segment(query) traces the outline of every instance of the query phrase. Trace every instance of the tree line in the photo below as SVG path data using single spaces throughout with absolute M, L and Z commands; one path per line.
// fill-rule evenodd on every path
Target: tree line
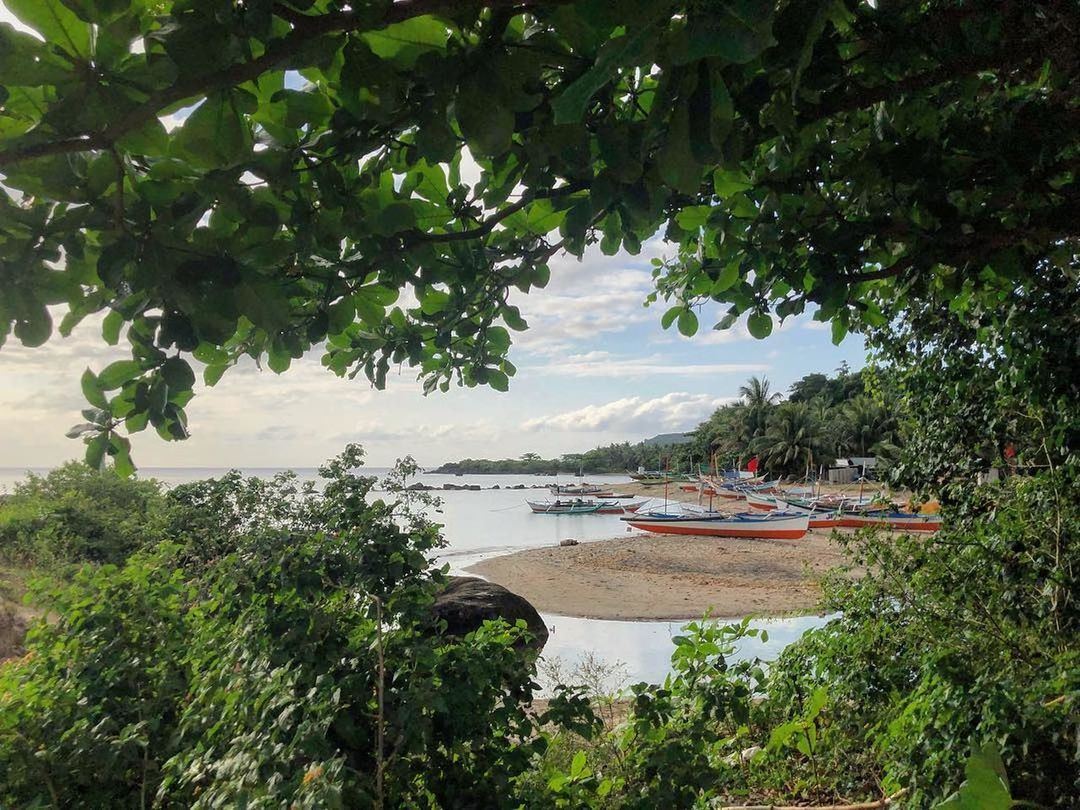
M 762 471 L 778 476 L 816 474 L 820 465 L 828 465 L 843 456 L 878 456 L 887 461 L 897 456 L 901 439 L 897 398 L 869 392 L 865 386 L 870 374 L 841 367 L 834 377 L 819 373 L 808 374 L 791 385 L 787 397 L 772 389 L 768 378 L 751 377 L 739 390 L 739 401 L 717 408 L 709 418 L 687 433 L 688 443 L 664 445 L 616 443 L 547 460 L 532 452 L 515 459 L 466 459 L 441 465 L 431 472 L 439 473 L 564 475 L 569 474 L 616 474 L 640 469 L 692 473 L 717 469 L 744 468 L 751 458 L 758 456 Z

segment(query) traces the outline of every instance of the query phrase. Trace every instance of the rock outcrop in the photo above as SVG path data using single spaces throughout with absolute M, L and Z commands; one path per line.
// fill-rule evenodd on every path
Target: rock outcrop
M 524 619 L 533 637 L 528 646 L 537 651 L 542 649 L 548 638 L 547 627 L 538 612 L 527 600 L 499 585 L 476 577 L 450 577 L 447 587 L 437 596 L 432 608 L 435 618 L 446 621 L 445 633 L 460 637 L 479 628 L 485 620 L 501 618 L 512 625 L 519 619 Z

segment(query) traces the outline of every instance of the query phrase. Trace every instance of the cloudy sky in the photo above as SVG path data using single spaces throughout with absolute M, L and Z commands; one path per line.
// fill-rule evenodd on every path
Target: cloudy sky
M 484 389 L 458 389 L 425 397 L 408 367 L 389 379 L 386 391 L 373 391 L 364 379 L 342 380 L 321 368 L 317 351 L 281 376 L 247 365 L 232 370 L 213 388 L 199 388 L 189 408 L 191 439 L 168 444 L 149 431 L 132 437 L 139 466 L 312 466 L 337 452 L 347 441 L 360 441 L 368 448 L 370 463 L 381 466 L 409 453 L 428 466 L 463 457 L 514 457 L 529 451 L 548 456 L 695 427 L 719 405 L 733 398 L 749 375 L 765 375 L 781 391 L 808 372 L 830 372 L 845 361 L 855 368 L 863 366 L 865 351 L 857 337 L 849 337 L 838 348 L 831 344 L 828 331 L 808 318 L 790 319 L 763 342 L 750 337 L 742 324 L 726 332 L 704 330 L 691 340 L 658 325 L 665 306 L 642 307 L 651 286 L 649 259 L 664 252 L 664 244 L 647 244 L 639 256 L 588 254 L 581 263 L 569 256 L 554 259 L 550 287 L 516 299 L 531 328 L 519 335 L 510 355 L 519 369 L 507 394 Z M 29 350 L 10 340 L 0 351 L 0 433 L 4 467 L 49 466 L 80 454 L 80 444 L 63 436 L 83 406 L 78 377 L 87 366 L 96 369 L 125 356 L 124 343 L 112 348 L 102 342 L 97 322 L 87 320 L 67 339 L 56 336 L 42 348 Z M 718 320 L 720 308 L 702 313 L 703 327 Z
M 167 444 L 150 431 L 133 436 L 135 461 L 142 467 L 213 466 L 314 466 L 354 440 L 367 446 L 371 465 L 385 465 L 408 453 L 426 467 L 465 457 L 514 457 L 529 451 L 551 456 L 620 441 L 636 441 L 658 433 L 691 430 L 718 406 L 735 398 L 739 386 L 751 375 L 765 375 L 779 391 L 809 372 L 833 372 L 843 361 L 857 369 L 864 364 L 866 350 L 858 337 L 850 335 L 840 347 L 832 346 L 828 329 L 806 317 L 788 320 L 764 342 L 750 338 L 743 323 L 723 333 L 709 330 L 722 311 L 714 306 L 699 314 L 703 330 L 691 340 L 659 327 L 665 305 L 642 306 L 652 286 L 650 260 L 670 249 L 660 242 L 646 243 L 640 255 L 605 257 L 595 248 L 580 262 L 572 257 L 555 257 L 549 287 L 515 299 L 531 328 L 518 335 L 510 357 L 519 370 L 507 394 L 483 389 L 457 389 L 424 397 L 414 372 L 404 367 L 383 391 L 373 391 L 364 379 L 342 380 L 321 368 L 317 351 L 280 377 L 251 365 L 234 368 L 212 389 L 200 388 L 188 409 L 191 439 Z M 110 348 L 101 339 L 99 321 L 88 319 L 67 339 L 56 336 L 43 347 L 28 351 L 11 338 L 0 352 L 0 467 L 47 467 L 81 455 L 81 443 L 63 437 L 84 406 L 78 379 L 86 366 L 97 370 L 126 355 L 124 343 Z M 0 21 L 12 20 L 0 0 Z

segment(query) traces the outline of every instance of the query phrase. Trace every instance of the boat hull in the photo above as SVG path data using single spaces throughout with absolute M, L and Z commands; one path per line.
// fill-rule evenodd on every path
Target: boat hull
M 934 516 L 924 515 L 908 515 L 840 514 L 838 520 L 837 526 L 852 528 L 865 528 L 869 527 L 886 528 L 899 531 L 918 532 L 935 532 L 941 527 L 941 519 Z
M 804 515 L 794 515 L 789 517 L 748 519 L 736 517 L 712 518 L 689 517 L 653 518 L 643 517 L 623 518 L 629 525 L 635 528 L 660 534 L 708 536 L 762 539 L 799 539 L 805 536 L 809 528 L 809 517 Z
M 749 507 L 761 511 L 772 511 L 778 509 L 778 503 L 776 499 L 770 496 L 759 495 L 752 493 L 747 493 L 746 500 Z

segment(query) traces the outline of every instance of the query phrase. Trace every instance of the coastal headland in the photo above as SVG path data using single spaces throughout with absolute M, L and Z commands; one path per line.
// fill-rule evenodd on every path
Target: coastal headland
M 594 619 L 627 620 L 698 619 L 707 612 L 715 617 L 772 616 L 815 611 L 821 598 L 820 580 L 828 570 L 845 564 L 844 553 L 828 531 L 812 531 L 799 540 L 774 540 L 637 534 L 568 546 L 549 546 L 486 559 L 466 569 L 525 597 L 542 612 Z M 619 485 L 621 491 L 664 497 L 663 488 Z M 697 501 L 697 495 L 669 487 L 669 500 Z

